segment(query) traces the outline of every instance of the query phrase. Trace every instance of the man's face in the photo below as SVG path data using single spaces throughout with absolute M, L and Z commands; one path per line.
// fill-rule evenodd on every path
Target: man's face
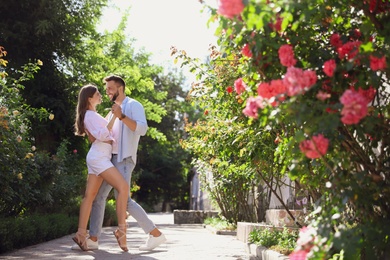
M 106 83 L 106 93 L 109 97 L 112 102 L 114 102 L 119 95 L 119 85 L 113 81 L 109 81 L 107 82 Z

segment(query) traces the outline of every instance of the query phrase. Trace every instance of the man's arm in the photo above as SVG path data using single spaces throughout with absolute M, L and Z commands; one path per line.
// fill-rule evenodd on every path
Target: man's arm
M 120 106 L 116 104 L 113 105 L 113 113 L 131 130 L 142 136 L 145 135 L 148 127 L 147 123 L 144 109 L 142 105 L 138 102 L 133 102 L 126 107 L 126 111 L 122 111 Z M 131 114 L 131 119 L 130 117 Z
M 127 116 L 123 113 L 122 115 L 122 119 L 120 119 L 130 130 L 135 131 L 137 127 L 137 122 L 134 120 L 133 120 Z

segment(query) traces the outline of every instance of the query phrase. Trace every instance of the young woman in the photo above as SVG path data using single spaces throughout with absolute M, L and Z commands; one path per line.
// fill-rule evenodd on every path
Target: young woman
M 114 233 L 120 247 L 124 251 L 128 251 L 126 237 L 126 210 L 129 193 L 129 186 L 127 182 L 111 162 L 112 150 L 112 143 L 114 139 L 111 134 L 111 130 L 115 120 L 115 116 L 109 122 L 96 112 L 96 106 L 101 103 L 102 97 L 96 86 L 92 85 L 85 85 L 79 92 L 75 124 L 75 134 L 80 136 L 91 135 L 96 139 L 91 146 L 86 159 L 88 170 L 87 184 L 85 194 L 80 207 L 78 230 L 73 240 L 84 251 L 88 250 L 87 239 L 87 226 L 93 201 L 103 181 L 104 180 L 117 190 L 118 194 L 116 202 L 116 208 L 118 223 L 118 228 Z

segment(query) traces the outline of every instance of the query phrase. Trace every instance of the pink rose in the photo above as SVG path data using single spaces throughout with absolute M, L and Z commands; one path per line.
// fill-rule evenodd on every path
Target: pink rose
M 328 93 L 320 90 L 317 94 L 316 97 L 318 99 L 322 101 L 323 101 L 331 97 L 331 94 Z
M 360 41 L 351 41 L 344 44 L 340 47 L 337 50 L 340 59 L 346 58 L 349 60 L 353 59 L 359 52 L 359 50 L 361 43 Z
M 315 237 L 317 234 L 316 230 L 313 227 L 309 226 L 303 226 L 299 231 L 299 236 L 297 241 L 297 245 L 298 247 L 302 247 L 309 244 L 313 242 Z M 303 198 L 306 199 L 308 198 Z
M 336 63 L 334 59 L 333 59 L 326 61 L 324 64 L 323 70 L 326 75 L 330 77 L 333 77 L 333 75 L 335 71 L 336 67 Z
M 293 252 L 289 255 L 289 259 L 292 260 L 306 260 L 308 254 L 314 246 L 313 243 L 317 234 L 317 232 L 313 227 L 309 226 L 307 227 L 302 227 L 299 232 L 299 236 L 297 242 L 297 246 Z
M 246 116 L 256 118 L 258 117 L 258 109 L 260 108 L 264 108 L 263 99 L 262 97 L 258 96 L 256 97 L 249 97 L 247 100 L 246 106 L 243 112 Z
M 360 87 L 359 87 L 358 91 L 362 97 L 363 96 L 366 100 L 367 104 L 369 104 L 374 98 L 376 94 L 376 89 L 375 89 L 371 86 L 370 85 L 369 89 L 365 90 Z
M 272 80 L 270 84 L 271 84 L 271 88 L 273 89 L 274 96 L 278 96 L 279 100 L 285 100 L 284 95 L 286 92 L 286 87 L 283 82 L 283 80 L 279 79 L 277 80 Z
M 330 39 L 330 43 L 333 47 L 338 48 L 342 46 L 342 43 L 340 35 L 336 33 L 335 33 L 331 35 Z
M 273 97 L 273 94 L 269 83 L 263 82 L 258 85 L 257 91 L 258 95 L 263 97 L 264 98 L 269 98 Z
M 313 159 L 319 158 L 324 155 L 326 154 L 328 148 L 329 142 L 330 141 L 321 134 L 320 134 L 316 136 L 313 136 L 311 140 L 306 140 L 301 142 L 299 146 L 300 149 L 308 158 Z
M 297 61 L 296 60 L 294 57 L 294 54 L 292 46 L 285 44 L 280 47 L 278 51 L 280 62 L 283 66 L 290 67 L 295 65 Z
M 380 13 L 384 12 L 389 9 L 387 7 L 386 9 L 386 4 L 385 0 L 370 0 L 369 7 L 369 11 L 372 13 Z
M 282 28 L 281 27 L 283 21 L 283 17 L 282 19 L 278 14 L 276 20 L 274 23 L 270 22 L 269 25 L 269 26 L 273 31 L 277 31 L 277 32 L 281 31 Z
M 366 97 L 365 97 L 358 92 L 352 89 L 347 89 L 340 98 L 340 101 L 344 106 L 341 112 L 342 117 L 341 120 L 344 124 L 350 125 L 353 124 L 357 124 L 360 120 L 366 116 L 368 111 L 367 106 L 367 101 Z
M 304 250 L 296 250 L 298 251 L 293 251 L 289 256 L 289 260 L 306 260 L 307 258 L 307 256 L 308 252 Z
M 258 86 L 257 91 L 258 95 L 266 99 L 270 99 L 274 97 L 276 97 L 278 100 L 283 101 L 284 99 L 284 95 L 286 92 L 286 88 L 282 80 L 278 79 L 280 80 L 273 80 L 269 83 L 260 83 Z M 277 101 L 274 101 L 270 104 L 273 106 L 277 105 Z
M 218 13 L 228 18 L 233 18 L 241 13 L 245 7 L 242 0 L 219 0 L 218 7 Z
M 316 73 L 313 71 L 309 70 L 303 71 L 302 69 L 293 67 L 289 67 L 283 79 L 284 86 L 286 87 L 287 92 L 288 96 L 294 96 L 302 93 L 310 88 L 316 83 L 317 79 Z
M 380 70 L 384 70 L 386 67 L 387 66 L 386 62 L 386 58 L 387 57 L 383 56 L 380 58 L 378 58 L 374 56 L 370 55 L 370 68 L 374 71 Z
M 310 70 L 305 70 L 303 73 L 303 80 L 305 84 L 305 88 L 308 89 L 312 86 L 317 82 L 317 76 L 315 72 L 316 71 Z
M 235 91 L 237 92 L 238 96 L 239 95 L 246 90 L 246 86 L 242 79 L 243 78 L 240 78 L 238 79 L 234 82 Z
M 289 96 L 293 96 L 302 93 L 304 90 L 304 85 L 302 81 L 303 76 L 303 72 L 302 69 L 297 68 L 293 67 L 291 67 L 287 69 L 287 73 L 285 75 L 283 79 L 285 85 L 287 89 L 287 93 Z
M 247 57 L 251 58 L 252 56 L 252 54 L 249 44 L 245 44 L 241 51 L 242 54 Z
M 359 29 L 354 29 L 351 31 L 350 38 L 351 39 L 358 39 L 362 37 L 362 34 Z

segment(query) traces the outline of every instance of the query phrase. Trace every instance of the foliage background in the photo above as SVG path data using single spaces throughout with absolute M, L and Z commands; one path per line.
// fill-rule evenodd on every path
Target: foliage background
M 72 0 L 38 1 L 22 1 L 3 1 L 0 11 L 1 81 L 0 97 L 1 119 L 0 177 L 2 178 L 1 187 L 5 192 L 0 201 L 1 216 L 19 217 L 37 213 L 65 212 L 74 214 L 78 213 L 78 202 L 84 191 L 86 175 L 85 157 L 89 148 L 89 143 L 85 138 L 75 137 L 73 128 L 75 109 L 79 89 L 85 84 L 94 83 L 104 93 L 102 79 L 109 74 L 120 74 L 127 82 L 126 93 L 139 101 L 144 105 L 150 127 L 146 136 L 141 140 L 139 148 L 139 161 L 134 174 L 133 196 L 149 210 L 158 210 L 188 207 L 188 187 L 187 173 L 188 155 L 177 143 L 183 129 L 182 116 L 184 112 L 193 110 L 190 106 L 182 104 L 181 100 L 185 95 L 181 88 L 184 78 L 178 71 L 165 71 L 162 67 L 151 64 L 149 60 L 150 54 L 143 51 L 135 52 L 132 46 L 134 40 L 124 35 L 127 13 L 118 28 L 110 32 L 98 33 L 95 28 L 107 1 Z M 104 101 L 98 111 L 104 116 L 111 105 L 105 96 Z M 150 159 L 156 163 L 150 164 Z M 160 207 L 154 208 L 157 203 Z

